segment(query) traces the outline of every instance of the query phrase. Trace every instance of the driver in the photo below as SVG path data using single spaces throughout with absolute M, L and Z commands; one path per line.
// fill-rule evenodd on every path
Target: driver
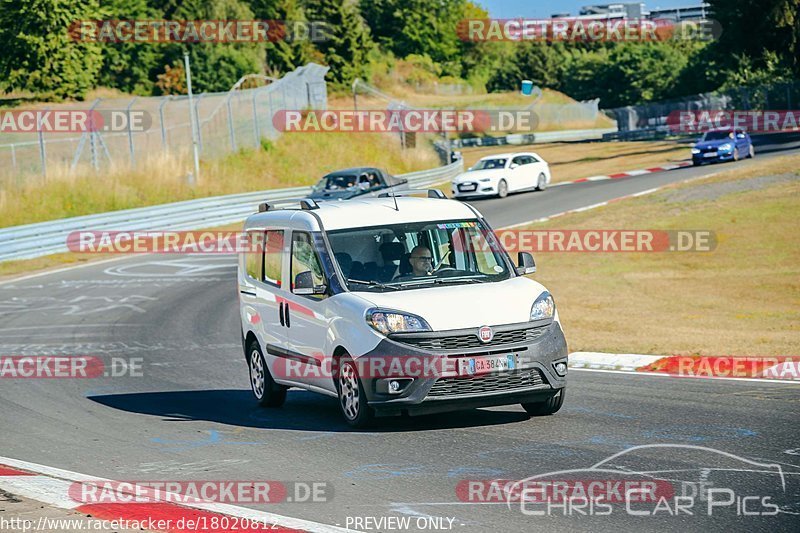
M 418 246 L 414 247 L 409 256 L 409 262 L 412 268 L 412 276 L 426 276 L 431 274 L 433 270 L 432 257 L 430 249 L 419 244 Z

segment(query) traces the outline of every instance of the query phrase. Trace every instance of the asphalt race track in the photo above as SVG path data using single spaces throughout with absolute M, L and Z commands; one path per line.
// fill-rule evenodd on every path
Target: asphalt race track
M 259 508 L 284 515 L 352 527 L 352 517 L 425 516 L 454 518 L 453 530 L 497 532 L 545 530 L 705 530 L 797 531 L 800 511 L 799 387 L 777 383 L 692 380 L 572 370 L 565 406 L 556 416 L 530 419 L 519 406 L 389 420 L 369 432 L 353 432 L 342 422 L 335 400 L 292 389 L 283 409 L 259 409 L 251 396 L 240 340 L 234 257 L 228 256 L 150 256 L 132 257 L 0 284 L 0 355 L 83 355 L 143 359 L 142 375 L 99 379 L 3 380 L 0 385 L 0 455 L 102 477 L 125 480 L 242 480 L 325 481 L 333 488 L 330 503 L 283 503 Z M 656 517 L 633 515 L 629 511 L 652 512 L 655 504 L 615 504 L 610 514 L 559 508 L 542 517 L 503 502 L 467 503 L 457 489 L 470 480 L 498 478 L 516 480 L 563 470 L 574 470 L 572 480 L 640 479 L 645 472 L 656 472 L 687 487 L 736 487 L 733 504 L 715 506 L 711 517 L 706 516 L 707 500 L 696 504 L 693 515 L 672 516 L 663 508 Z M 474 203 L 496 229 L 732 167 L 713 165 L 616 180 L 582 183 Z M 764 498 L 781 508 L 777 516 L 740 516 L 744 496 L 757 496 L 744 510 L 770 512 Z M 584 470 L 634 446 L 670 443 L 678 447 L 634 449 L 607 462 L 600 471 Z

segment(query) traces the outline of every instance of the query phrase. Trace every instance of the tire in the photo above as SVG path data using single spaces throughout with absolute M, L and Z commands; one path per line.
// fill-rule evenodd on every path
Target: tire
M 747 156 L 747 158 L 751 159 L 755 157 L 755 150 L 753 144 L 751 143 L 749 147 L 749 152 Z
M 543 191 L 545 190 L 547 186 L 547 182 L 546 177 L 544 173 L 540 173 L 539 177 L 538 175 L 537 188 L 535 188 L 539 191 Z
M 374 410 L 368 406 L 363 384 L 360 379 L 355 362 L 347 355 L 343 355 L 340 362 L 337 378 L 337 393 L 340 407 L 343 417 L 349 426 L 360 429 L 368 427 L 374 419 Z
M 508 187 L 507 183 L 503 178 L 498 184 L 498 192 L 497 196 L 500 198 L 504 198 L 508 196 Z
M 259 404 L 263 407 L 280 407 L 285 403 L 287 388 L 276 383 L 273 379 L 270 373 L 263 354 L 257 341 L 252 341 L 248 347 L 249 359 L 249 366 L 251 390 Z
M 733 160 L 736 162 L 740 160 L 739 148 L 735 148 L 734 151 L 733 156 Z
M 521 405 L 530 416 L 549 416 L 559 411 L 563 404 L 565 395 L 565 388 L 562 388 L 555 394 L 546 400 L 541 402 L 522 403 Z

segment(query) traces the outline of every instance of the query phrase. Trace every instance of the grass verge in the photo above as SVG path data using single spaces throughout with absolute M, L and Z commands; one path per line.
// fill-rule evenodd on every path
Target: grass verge
M 539 272 L 534 276 L 555 294 L 571 351 L 691 355 L 797 356 L 800 349 L 800 248 L 796 232 L 797 214 L 800 210 L 800 156 L 786 156 L 763 163 L 757 159 L 733 170 L 720 167 L 721 173 L 708 179 L 673 186 L 653 194 L 585 212 L 567 215 L 530 228 L 539 229 L 706 229 L 716 232 L 719 244 L 714 252 L 618 253 L 538 253 Z
M 243 150 L 222 159 L 202 162 L 200 178 L 194 186 L 189 185 L 186 177 L 191 165 L 189 161 L 157 156 L 147 159 L 137 170 L 113 169 L 98 174 L 87 169 L 73 175 L 55 170 L 49 174 L 47 183 L 38 183 L 0 192 L 0 227 L 4 227 L 82 215 L 112 211 L 211 196 L 313 184 L 328 171 L 354 166 L 371 165 L 387 169 L 391 173 L 398 174 L 435 167 L 440 164 L 437 155 L 427 143 L 419 143 L 415 150 L 402 150 L 396 135 L 329 133 L 311 134 L 287 133 L 274 144 L 266 144 L 263 150 Z

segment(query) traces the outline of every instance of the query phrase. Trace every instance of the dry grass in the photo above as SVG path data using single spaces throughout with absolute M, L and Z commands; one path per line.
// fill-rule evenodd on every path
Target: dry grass
M 71 175 L 66 168 L 49 168 L 48 183 L 9 190 L 0 197 L 0 226 L 8 226 L 210 196 L 312 184 L 329 171 L 350 166 L 375 165 L 397 174 L 439 166 L 439 160 L 431 148 L 423 143 L 413 150 L 401 150 L 397 137 L 383 134 L 356 134 L 334 133 L 306 134 L 284 134 L 269 150 L 254 150 L 242 151 L 222 159 L 202 162 L 200 178 L 194 187 L 189 185 L 186 177 L 191 167 L 190 160 L 158 155 L 151 157 L 134 170 L 112 168 L 99 174 L 84 168 Z
M 543 157 L 550 165 L 553 182 L 569 181 L 580 178 L 609 174 L 652 167 L 686 160 L 691 157 L 690 146 L 667 141 L 643 141 L 639 142 L 604 142 L 572 143 L 568 142 L 539 144 L 532 146 L 502 146 L 467 148 L 462 149 L 466 167 L 470 167 L 481 158 L 495 154 L 519 151 L 532 151 Z
M 531 97 L 525 96 L 518 92 L 505 92 L 465 95 L 439 95 L 418 93 L 406 85 L 398 84 L 386 90 L 387 94 L 400 100 L 412 107 L 423 109 L 489 109 L 503 107 L 527 108 L 533 101 Z M 600 113 L 595 121 L 549 121 L 541 120 L 537 125 L 537 131 L 557 131 L 575 129 L 609 128 L 614 126 L 614 121 Z M 569 104 L 577 102 L 565 94 L 545 88 L 540 104 Z M 369 95 L 358 94 L 358 109 L 385 109 L 387 101 Z M 328 106 L 333 109 L 352 109 L 354 105 L 352 96 L 335 96 L 328 99 Z
M 645 197 L 637 198 L 583 213 L 571 214 L 534 227 L 538 229 L 707 229 L 716 232 L 720 243 L 713 253 L 538 253 L 539 271 L 534 277 L 554 292 L 571 350 L 659 354 L 703 355 L 796 356 L 800 350 L 800 248 L 796 234 L 797 214 L 800 210 L 800 180 L 785 181 L 749 191 L 732 192 L 706 201 L 695 195 L 705 184 L 745 180 L 755 177 L 797 172 L 800 156 L 786 156 L 763 164 L 757 159 L 733 170 L 725 170 L 713 178 L 675 186 Z M 685 195 L 690 190 L 689 200 L 676 201 L 675 194 Z

